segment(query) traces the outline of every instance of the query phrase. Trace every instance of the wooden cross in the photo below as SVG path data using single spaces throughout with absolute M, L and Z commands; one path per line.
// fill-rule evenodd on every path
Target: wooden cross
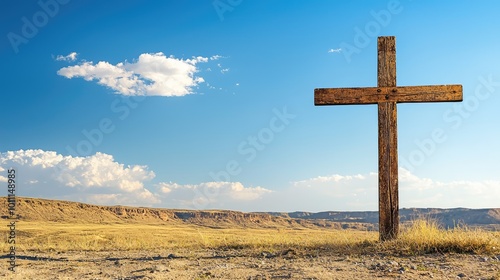
M 379 226 L 380 240 L 383 241 L 397 238 L 399 230 L 398 173 L 397 136 L 397 112 L 396 103 L 441 102 L 462 101 L 462 85 L 405 86 L 396 87 L 396 53 L 394 36 L 378 37 L 378 87 L 360 88 L 320 88 L 314 90 L 315 105 L 339 105 L 362 104 L 378 104 L 378 110 L 379 187 Z

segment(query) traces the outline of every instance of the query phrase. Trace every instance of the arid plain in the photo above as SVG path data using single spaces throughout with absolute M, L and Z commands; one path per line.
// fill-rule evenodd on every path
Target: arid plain
M 18 198 L 16 210 L 19 218 L 16 223 L 16 273 L 9 271 L 9 243 L 1 242 L 0 278 L 5 279 L 363 279 L 500 279 L 500 234 L 493 224 L 483 228 L 461 225 L 448 229 L 441 226 L 438 220 L 423 217 L 403 224 L 399 240 L 380 243 L 375 225 L 368 223 L 353 223 L 337 222 L 326 219 L 308 219 L 292 218 L 286 215 L 272 215 L 264 213 L 244 213 L 232 211 L 199 211 L 125 207 L 119 206 L 98 206 L 72 202 L 25 198 Z M 6 208 L 2 207 L 2 223 L 9 225 Z M 7 240 L 8 231 L 6 226 L 0 231 L 3 240 Z M 487 212 L 494 217 L 498 209 Z

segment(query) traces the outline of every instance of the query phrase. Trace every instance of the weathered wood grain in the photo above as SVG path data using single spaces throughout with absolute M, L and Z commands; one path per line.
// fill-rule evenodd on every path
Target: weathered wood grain
M 436 102 L 450 102 L 463 100 L 462 85 L 403 86 L 396 87 L 396 49 L 394 36 L 378 37 L 378 87 L 358 88 L 319 88 L 314 90 L 314 99 L 315 105 L 378 104 L 378 138 L 379 160 L 379 226 L 380 240 L 384 241 L 398 238 L 399 229 L 398 169 L 397 136 L 397 103 Z
M 398 87 L 394 86 L 359 88 L 319 88 L 314 90 L 315 98 L 315 105 L 341 105 L 364 104 L 375 104 L 383 102 L 411 103 L 428 102 L 449 102 L 456 101 L 458 102 L 463 100 L 462 85 L 429 85 L 427 86 L 404 86 Z
M 385 95 L 384 102 L 379 100 L 378 107 L 378 124 L 379 158 L 379 237 L 382 241 L 397 238 L 399 229 L 398 178 L 397 134 L 397 114 L 396 101 L 392 101 Z M 396 87 L 396 60 L 395 37 L 378 37 L 378 87 Z

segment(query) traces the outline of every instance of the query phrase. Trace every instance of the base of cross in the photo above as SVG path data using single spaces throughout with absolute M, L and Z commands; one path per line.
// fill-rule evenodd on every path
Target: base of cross
M 438 102 L 459 102 L 463 100 L 462 85 L 405 86 L 396 87 L 396 49 L 394 36 L 378 37 L 378 86 L 370 88 L 324 88 L 314 89 L 315 105 L 341 105 L 364 104 L 378 104 L 378 112 L 379 186 L 379 232 L 381 241 L 391 240 L 398 237 L 399 227 L 398 167 L 397 138 L 397 103 Z

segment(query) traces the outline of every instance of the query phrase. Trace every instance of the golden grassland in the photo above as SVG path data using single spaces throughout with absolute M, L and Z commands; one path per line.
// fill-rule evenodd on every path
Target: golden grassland
M 150 251 L 184 249 L 249 249 L 256 252 L 263 250 L 274 252 L 287 249 L 304 250 L 328 250 L 335 253 L 352 254 L 377 253 L 382 252 L 413 255 L 435 252 L 494 254 L 500 253 L 500 232 L 462 227 L 446 230 L 440 227 L 436 222 L 428 220 L 418 220 L 402 228 L 399 239 L 386 242 L 378 242 L 378 232 L 349 230 L 293 228 L 275 229 L 232 228 L 218 229 L 193 225 L 164 225 L 127 223 L 105 224 L 43 222 L 27 222 L 21 221 L 16 224 L 16 254 L 25 254 L 35 252 L 107 251 Z M 0 242 L 0 252 L 7 254 L 9 250 L 7 226 L 5 224 L 0 231 L 0 236 L 5 242 Z

